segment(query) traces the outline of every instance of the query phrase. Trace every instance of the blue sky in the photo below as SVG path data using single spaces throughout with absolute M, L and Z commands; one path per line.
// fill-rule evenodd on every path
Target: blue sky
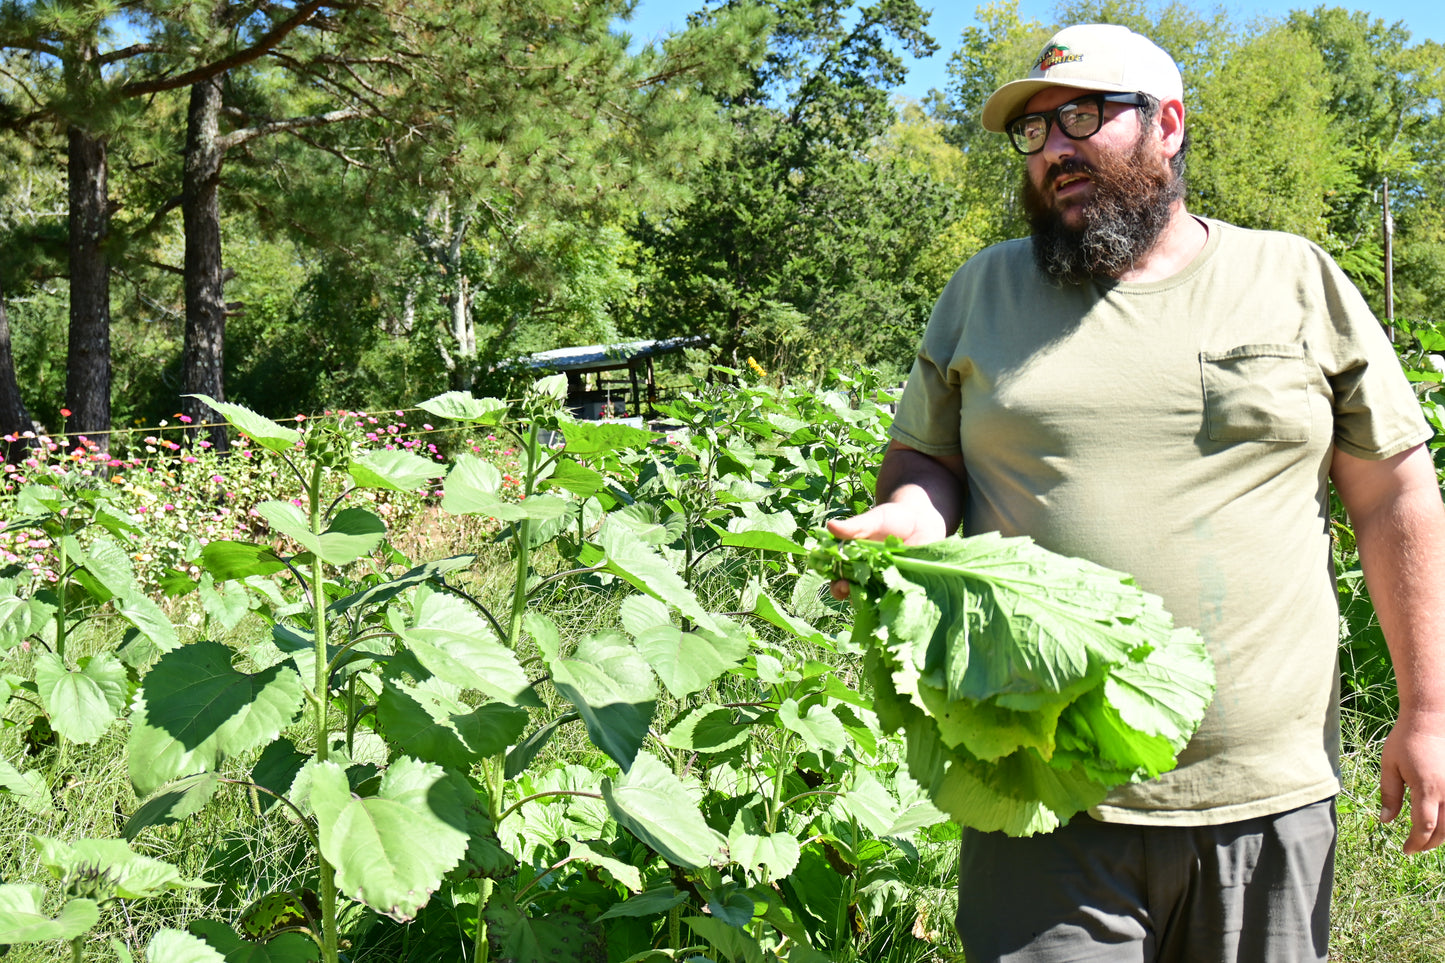
M 1226 2 L 1220 5 L 1236 19 L 1246 21 L 1258 16 L 1282 17 L 1293 9 L 1312 9 L 1321 4 L 1364 10 L 1388 23 L 1403 21 L 1416 41 L 1429 40 L 1445 43 L 1445 3 L 1440 0 L 1369 0 L 1355 4 L 1345 0 L 1308 0 L 1302 3 L 1283 0 L 1255 0 L 1246 3 Z M 941 46 L 939 52 L 926 60 L 910 60 L 909 80 L 898 92 L 919 99 L 931 88 L 943 88 L 947 81 L 946 64 L 962 30 L 974 23 L 975 3 L 965 0 L 932 4 L 924 0 L 922 5 L 933 9 L 929 30 Z M 688 13 L 702 4 L 676 0 L 639 0 L 633 19 L 625 28 L 639 41 L 656 39 L 683 27 Z M 1024 16 L 1047 20 L 1053 8 L 1053 0 L 1020 0 L 1020 8 Z M 1198 1 L 1195 5 L 1200 10 L 1212 9 L 1212 4 Z

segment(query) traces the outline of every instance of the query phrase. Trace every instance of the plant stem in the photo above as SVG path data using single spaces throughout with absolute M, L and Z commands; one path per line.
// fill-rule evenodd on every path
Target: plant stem
M 323 560 L 314 554 L 310 572 L 313 635 L 315 645 L 314 690 L 316 759 L 325 763 L 329 756 L 329 668 Z M 322 913 L 322 950 L 324 963 L 338 963 L 337 898 L 334 869 L 318 847 L 320 901 Z M 323 530 L 321 502 L 322 466 L 318 460 L 313 465 L 307 491 L 312 534 L 319 537 Z
M 61 574 L 61 581 L 58 587 L 57 596 L 55 653 L 64 661 L 65 657 L 66 635 L 68 617 L 67 604 L 68 594 L 64 581 L 68 574 L 67 537 L 69 533 L 68 519 L 63 519 L 62 524 L 62 534 L 58 542 L 59 551 L 57 572 Z
M 71 942 L 71 957 L 72 963 L 83 963 L 84 955 L 83 945 L 84 943 L 84 935 L 74 938 Z
M 524 518 L 519 522 L 515 539 L 516 557 L 516 571 L 507 645 L 515 651 L 520 639 L 527 600 L 527 585 L 530 563 L 530 542 L 533 519 Z M 530 423 L 526 443 L 526 467 L 523 500 L 533 494 L 539 459 L 540 429 L 535 417 Z

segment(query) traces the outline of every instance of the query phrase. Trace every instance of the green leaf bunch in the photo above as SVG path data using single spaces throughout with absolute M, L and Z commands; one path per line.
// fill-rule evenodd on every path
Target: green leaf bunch
M 1161 600 L 1142 591 L 1129 576 L 1046 550 L 1026 538 L 991 533 L 906 548 L 899 540 L 841 542 L 825 534 L 809 560 L 817 571 L 853 583 L 854 640 L 867 649 L 866 671 L 875 689 L 874 709 L 885 731 L 904 731 L 908 769 L 938 807 L 963 825 L 1017 836 L 1048 832 L 1104 799 L 1112 788 L 1167 773 L 1202 719 L 1214 691 L 1214 668 L 1197 631 L 1175 627 Z

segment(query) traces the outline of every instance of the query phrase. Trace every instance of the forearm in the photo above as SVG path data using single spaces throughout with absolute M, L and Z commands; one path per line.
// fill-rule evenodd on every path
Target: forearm
M 1355 536 L 1371 597 L 1394 664 L 1402 713 L 1445 713 L 1445 517 L 1432 476 L 1428 490 L 1417 486 L 1407 489 L 1354 520 Z
M 920 544 L 945 538 L 956 531 L 962 519 L 966 490 L 963 460 L 961 456 L 930 456 L 895 442 L 888 449 L 879 472 L 875 493 L 875 507 L 859 516 L 829 521 L 829 530 L 839 538 L 881 540 L 894 535 L 909 544 Z
M 921 517 L 926 517 L 928 527 L 942 529 L 935 537 L 942 538 L 956 531 L 962 521 L 965 495 L 962 458 L 956 457 L 936 458 L 895 443 L 888 449 L 879 472 L 875 494 L 875 504 L 892 503 L 903 505 Z

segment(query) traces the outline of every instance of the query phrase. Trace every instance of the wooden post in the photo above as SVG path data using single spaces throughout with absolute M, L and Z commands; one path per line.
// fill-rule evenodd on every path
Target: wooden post
M 1389 200 L 1388 177 L 1383 180 L 1382 202 L 1383 214 L 1385 323 L 1391 342 L 1396 341 L 1396 332 L 1394 324 L 1393 269 L 1393 247 L 1392 243 L 1394 226 Z

